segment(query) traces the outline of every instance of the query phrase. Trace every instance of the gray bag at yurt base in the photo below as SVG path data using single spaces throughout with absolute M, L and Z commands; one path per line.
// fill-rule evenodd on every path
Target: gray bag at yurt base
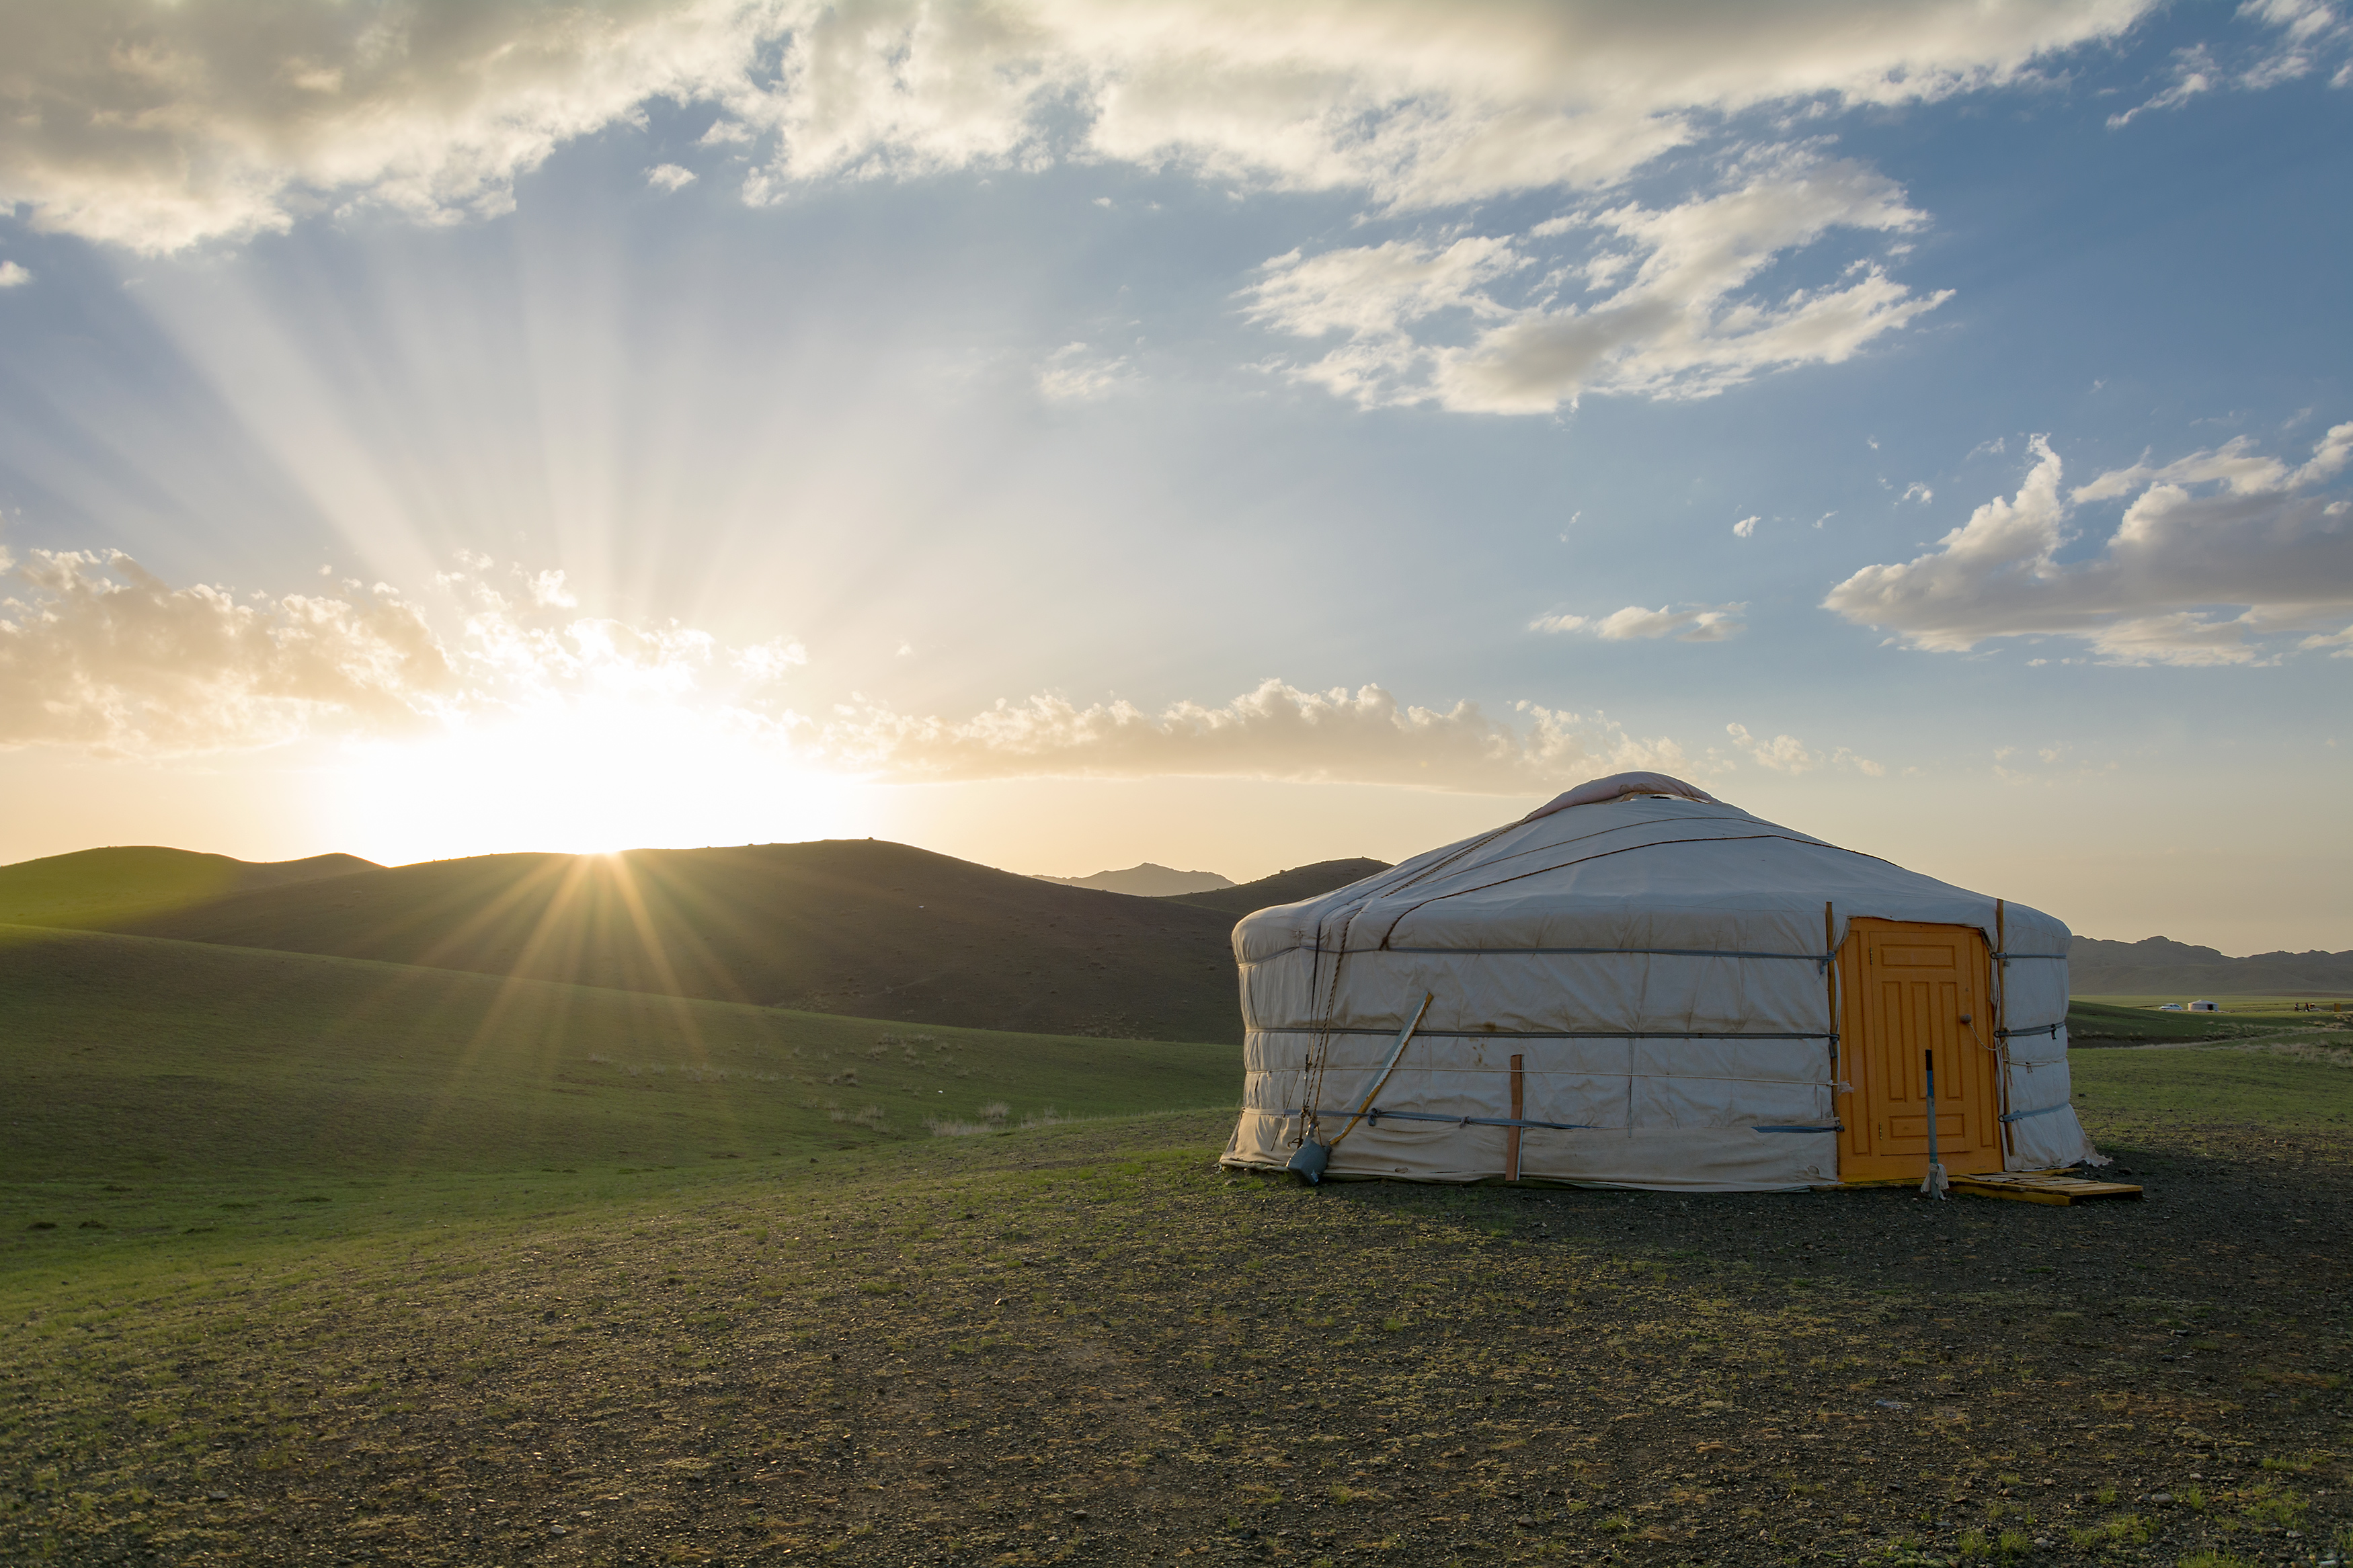
M 1718 1191 L 1770 1191 L 1856 1182 L 1922 1182 L 1932 1141 L 1947 1172 L 2036 1171 L 2097 1160 L 2071 1106 L 2066 1051 L 2067 928 L 2043 913 L 1963 889 L 1755 817 L 1680 781 L 1645 772 L 1582 784 L 1514 825 L 1427 853 L 1318 899 L 1253 912 L 1233 932 L 1247 1034 L 1245 1105 L 1223 1163 L 1323 1179 L 1353 1177 L 1457 1183 L 1500 1180 Z

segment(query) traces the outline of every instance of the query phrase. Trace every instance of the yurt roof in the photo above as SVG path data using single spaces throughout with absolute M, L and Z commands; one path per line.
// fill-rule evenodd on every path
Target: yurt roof
M 1314 900 L 1256 911 L 1235 930 L 1236 955 L 1247 963 L 1300 946 L 1363 951 L 1824 952 L 1826 903 L 1841 940 L 1852 918 L 1875 918 L 1996 929 L 1996 900 L 1760 818 L 1666 775 L 1636 773 L 1591 781 L 1506 826 L 1413 857 L 1394 868 Z M 2061 921 L 2011 903 L 2001 914 L 2010 947 L 2063 954 L 2068 933 Z

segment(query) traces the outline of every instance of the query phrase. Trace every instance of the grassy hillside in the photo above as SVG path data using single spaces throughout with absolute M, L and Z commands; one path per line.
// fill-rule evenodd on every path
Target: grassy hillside
M 253 863 L 225 857 L 153 846 L 91 849 L 0 867 L 0 924 L 88 925 L 188 907 L 235 893 L 379 869 L 374 863 L 350 855 L 332 854 L 283 862 Z
M 1211 891 L 1174 896 L 1166 900 L 1224 913 L 1236 921 L 1259 909 L 1296 902 L 1325 893 L 1389 868 L 1387 862 L 1359 858 L 1325 861 L 1282 871 L 1252 882 Z
M 642 850 L 617 856 L 502 855 L 380 869 L 318 883 L 237 894 L 165 913 L 87 923 L 171 939 L 361 958 L 886 1019 L 994 1029 L 1184 1040 L 1240 1040 L 1240 1028 L 1229 942 L 1231 918 L 1185 904 L 1065 887 L 887 842 L 855 840 L 696 850 Z
M 10 928 L 0 933 L 0 1170 L 7 1206 L 58 1203 L 57 1222 L 79 1225 L 109 1184 L 212 1184 L 364 1175 L 524 1172 L 553 1166 L 612 1176 L 620 1166 L 701 1165 L 720 1158 L 786 1159 L 932 1138 L 924 1121 L 1013 1126 L 1047 1110 L 1075 1116 L 1235 1103 L 1241 1074 L 1236 1047 L 894 1027 L 871 1021 L 418 968 L 126 936 Z M 23 1245 L 30 1214 L 0 1230 L 0 1251 Z
M 2132 1045 L 2182 1044 L 2274 1036 L 2304 1030 L 2353 1043 L 2353 1034 L 2345 1027 L 2353 1018 L 2282 1009 L 2276 1005 L 2217 1014 L 2166 1013 L 2147 1005 L 2077 997 L 2070 1000 L 2066 1026 L 2071 1042 L 2085 1045 Z

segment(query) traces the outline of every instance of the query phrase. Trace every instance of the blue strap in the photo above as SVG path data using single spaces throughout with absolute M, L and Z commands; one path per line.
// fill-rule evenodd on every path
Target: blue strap
M 2061 1102 L 2035 1110 L 2005 1113 L 1999 1118 L 2001 1122 L 2009 1123 L 2061 1110 L 2072 1109 L 2070 1102 Z
M 1369 1108 L 1362 1114 L 1366 1121 L 1377 1126 L 1381 1120 L 1388 1119 L 1438 1122 L 1455 1125 L 1482 1125 L 1556 1130 L 1590 1130 L 1593 1124 L 1568 1124 L 1533 1120 L 1504 1119 L 1410 1112 Z M 1289 1109 L 1279 1112 L 1259 1112 L 1290 1117 L 1304 1114 L 1299 1109 Z
M 1843 1131 L 1843 1123 L 1833 1123 L 1827 1125 L 1760 1125 L 1752 1127 L 1752 1131 L 1761 1132 L 1799 1133 L 1820 1133 Z

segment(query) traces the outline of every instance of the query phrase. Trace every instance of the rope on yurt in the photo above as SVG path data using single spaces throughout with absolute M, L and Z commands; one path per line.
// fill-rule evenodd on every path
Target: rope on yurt
M 1369 889 L 1347 912 L 1342 922 L 1317 1025 L 1317 1037 L 1303 1070 L 1301 1119 L 1293 1138 L 1293 1146 L 1303 1154 L 1320 1121 L 1320 1098 L 1334 1035 L 1344 1031 L 1335 1029 L 1340 975 L 1355 921 L 1376 897 L 1389 895 L 1436 874 L 1523 824 L 1514 823 L 1467 841 L 1452 854 L 1398 880 Z M 1320 963 L 1326 916 L 1317 917 L 1315 955 Z M 1308 1173 L 1296 1155 L 1292 1164 L 1313 1182 L 1320 1175 L 1321 1161 L 1313 1161 L 1314 1173 Z
M 1834 1120 L 1843 1121 L 1837 1110 L 1839 1096 L 1844 1084 L 1840 1058 L 1840 1003 L 1836 955 L 1836 940 L 1833 903 L 1827 900 L 1824 906 L 1825 946 L 1820 962 L 1825 980 L 1828 1037 L 1827 1045 Z
M 1493 1118 L 1387 1110 L 1369 1106 L 1364 1112 L 1366 1122 L 1375 1125 L 1384 1120 L 1396 1120 L 1435 1122 L 1463 1126 L 1481 1125 L 1508 1128 L 1530 1128 L 1558 1131 L 1597 1130 L 1597 1124 L 1559 1123 L 1532 1119 Z M 1753 1130 L 1761 1131 L 1815 1131 L 1838 1129 L 1767 1127 Z M 1278 1113 L 1286 1116 L 1302 1114 L 1297 1107 Z
M 1337 1008 L 1337 994 L 1341 968 L 1346 954 L 1347 937 L 1362 903 L 1348 910 L 1340 929 L 1318 1023 L 1318 1034 L 1303 1073 L 1302 1095 L 1303 1113 L 1293 1141 L 1295 1147 L 1303 1149 L 1311 1140 L 1319 1122 L 1320 1094 L 1330 1051 Z M 1324 921 L 1319 917 L 1317 931 L 1317 957 L 1322 955 Z
M 1374 1100 L 1394 1072 L 1408 1045 L 1434 998 L 1434 993 L 1426 993 L 1422 1002 L 1399 1034 L 1391 1056 L 1346 1126 L 1326 1144 L 1327 1151 L 1335 1147 L 1351 1132 L 1371 1107 Z
M 1995 1037 L 1989 1047 L 1996 1056 L 1996 1066 L 1998 1124 L 2002 1130 L 2005 1163 L 2015 1153 L 2015 1141 L 2010 1131 L 2010 1088 L 2008 1041 L 2010 1037 L 2007 1013 L 2007 975 L 2006 901 L 1997 898 L 1994 955 L 1990 967 L 1993 990 Z

